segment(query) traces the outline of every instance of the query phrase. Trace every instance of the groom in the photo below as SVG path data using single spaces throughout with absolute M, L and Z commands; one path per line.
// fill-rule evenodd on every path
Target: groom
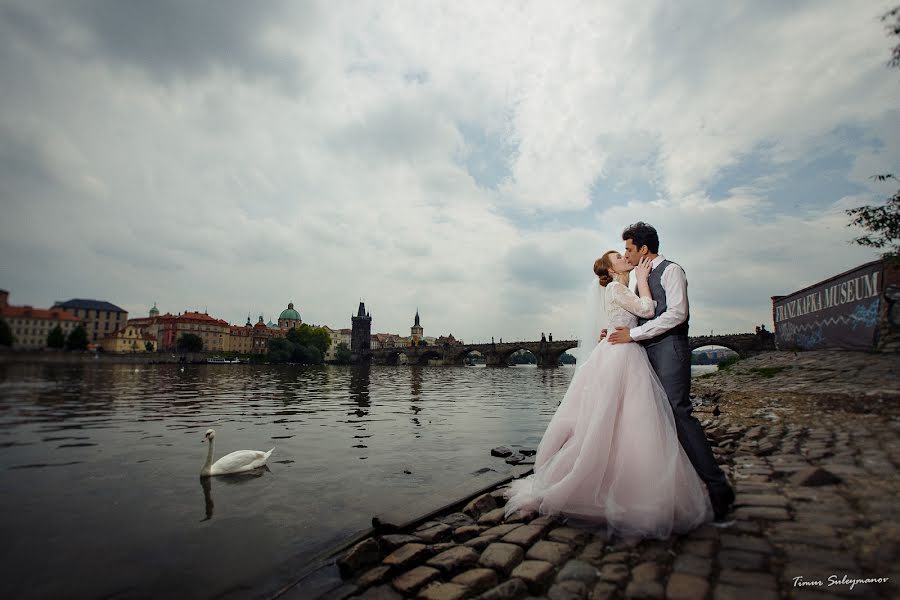
M 691 380 L 691 351 L 688 339 L 689 306 L 685 273 L 681 267 L 658 254 L 659 241 L 656 229 L 642 221 L 625 228 L 622 237 L 625 242 L 625 258 L 633 265 L 637 265 L 643 256 L 652 260 L 649 281 L 652 298 L 657 302 L 653 319 L 639 319 L 639 326 L 634 328 L 618 327 L 607 339 L 614 344 L 636 341 L 644 346 L 651 364 L 665 390 L 672 408 L 679 440 L 694 468 L 707 486 L 716 521 L 724 520 L 735 497 L 734 493 L 717 463 L 699 421 L 692 414 L 692 404 L 689 396 Z

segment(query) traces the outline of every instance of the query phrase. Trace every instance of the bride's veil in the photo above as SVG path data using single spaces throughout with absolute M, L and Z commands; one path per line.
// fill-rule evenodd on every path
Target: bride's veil
M 583 312 L 577 334 L 578 346 L 575 353 L 577 362 L 576 369 L 584 365 L 587 359 L 599 341 L 601 330 L 608 327 L 606 288 L 601 286 L 598 278 L 594 277 L 586 290 Z

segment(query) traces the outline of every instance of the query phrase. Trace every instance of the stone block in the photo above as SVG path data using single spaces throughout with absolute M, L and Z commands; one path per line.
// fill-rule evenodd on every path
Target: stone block
M 534 544 L 527 552 L 527 558 L 534 560 L 542 560 L 556 565 L 560 565 L 573 555 L 574 551 L 570 546 L 557 542 L 542 540 Z
M 709 584 L 706 578 L 694 575 L 683 573 L 675 573 L 670 576 L 666 586 L 665 597 L 669 600 L 693 600 L 702 599 L 707 596 L 709 589 Z
M 499 581 L 497 573 L 491 569 L 483 568 L 475 568 L 458 575 L 451 580 L 452 583 L 456 583 L 466 587 L 473 593 L 478 594 L 496 586 Z
M 383 559 L 383 564 L 394 567 L 399 570 L 405 570 L 422 562 L 431 556 L 431 551 L 426 545 L 415 543 L 409 543 L 399 548 Z
M 418 593 L 417 598 L 424 600 L 463 600 L 469 597 L 469 590 L 464 586 L 454 583 L 436 583 L 428 586 Z
M 497 508 L 497 501 L 490 493 L 486 493 L 477 497 L 468 503 L 464 508 L 462 512 L 474 519 L 478 518 L 483 514 Z
M 458 546 L 447 550 L 435 556 L 427 561 L 426 565 L 436 568 L 445 573 L 456 573 L 474 565 L 478 562 L 479 554 L 476 550 L 465 546 Z
M 525 525 L 510 532 L 501 538 L 501 542 L 517 544 L 521 546 L 529 547 L 541 538 L 543 534 L 543 528 L 539 526 L 529 525 Z
M 396 590 L 405 595 L 411 595 L 427 584 L 439 577 L 440 573 L 437 569 L 425 566 L 419 566 L 398 576 L 393 579 L 392 584 Z
M 480 525 L 488 525 L 492 526 L 500 523 L 504 520 L 505 512 L 505 508 L 496 508 L 485 513 L 480 516 L 476 522 Z
M 496 542 L 488 546 L 482 553 L 479 560 L 479 565 L 488 568 L 495 570 L 505 575 L 509 575 L 513 569 L 524 559 L 525 554 L 521 547 L 514 544 Z
M 528 593 L 528 589 L 526 585 L 522 580 L 513 578 L 477 596 L 477 600 L 517 600 L 522 598 Z
M 554 565 L 545 561 L 541 561 L 525 560 L 512 570 L 511 577 L 520 579 L 525 582 L 529 590 L 533 594 L 540 594 L 544 592 L 549 584 L 552 580 L 555 569 Z
M 583 530 L 571 527 L 559 527 L 551 531 L 547 537 L 549 540 L 564 543 L 573 546 L 580 546 L 585 544 L 589 538 L 589 534 Z
M 342 578 L 348 578 L 379 563 L 382 557 L 382 551 L 377 541 L 373 538 L 368 538 L 356 544 L 351 548 L 341 557 L 336 561 Z

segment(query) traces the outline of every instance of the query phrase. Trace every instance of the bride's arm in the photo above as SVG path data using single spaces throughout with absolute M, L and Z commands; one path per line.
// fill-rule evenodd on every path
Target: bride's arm
M 618 285 L 614 286 L 613 296 L 616 303 L 629 312 L 637 316 L 644 318 L 650 318 L 654 316 L 655 312 L 655 301 L 652 300 L 648 282 L 649 268 L 649 262 L 642 258 L 641 262 L 635 270 L 640 297 L 636 296 L 626 285 Z

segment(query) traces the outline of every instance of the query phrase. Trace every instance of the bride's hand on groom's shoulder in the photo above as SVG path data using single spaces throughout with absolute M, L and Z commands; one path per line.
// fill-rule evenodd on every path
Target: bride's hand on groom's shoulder
M 649 276 L 652 267 L 651 266 L 652 260 L 646 257 L 640 259 L 639 264 L 634 268 L 635 275 L 638 279 L 642 279 L 646 280 Z

